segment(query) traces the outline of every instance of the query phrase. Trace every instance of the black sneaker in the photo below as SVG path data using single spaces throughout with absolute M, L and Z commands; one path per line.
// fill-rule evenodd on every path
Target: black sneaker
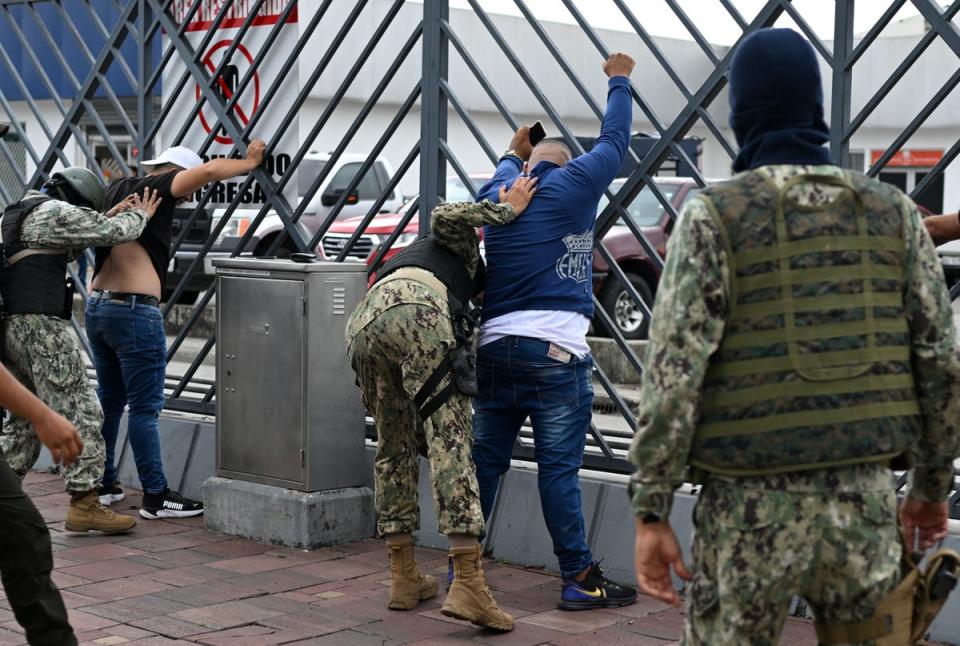
M 102 485 L 98 488 L 98 496 L 101 504 L 109 507 L 112 503 L 121 501 L 126 497 L 121 487 L 119 482 L 116 482 L 110 486 Z
M 634 603 L 638 597 L 635 589 L 620 585 L 604 577 L 598 562 L 593 562 L 583 582 L 572 578 L 563 578 L 562 584 L 561 600 L 559 604 L 559 609 L 570 610 L 584 610 L 625 606 Z
M 148 519 L 193 517 L 203 513 L 203 503 L 186 498 L 177 492 L 167 488 L 163 493 L 157 494 L 144 493 L 140 513 L 143 518 Z

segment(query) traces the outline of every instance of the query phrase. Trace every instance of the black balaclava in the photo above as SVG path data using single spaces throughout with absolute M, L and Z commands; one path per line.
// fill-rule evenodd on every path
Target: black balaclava
M 829 130 L 824 121 L 823 100 L 820 72 L 813 48 L 801 35 L 791 29 L 771 28 L 758 31 L 744 39 L 735 52 L 731 65 L 729 95 L 731 109 L 730 122 L 740 150 L 732 166 L 738 172 L 772 164 L 832 164 L 828 149 L 823 146 L 829 139 Z

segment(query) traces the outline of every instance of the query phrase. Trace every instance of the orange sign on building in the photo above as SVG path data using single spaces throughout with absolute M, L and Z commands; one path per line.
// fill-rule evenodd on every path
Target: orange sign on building
M 887 167 L 934 167 L 942 158 L 944 153 L 942 149 L 901 149 L 886 164 Z M 886 151 L 881 149 L 874 149 L 871 153 L 871 164 L 875 164 Z

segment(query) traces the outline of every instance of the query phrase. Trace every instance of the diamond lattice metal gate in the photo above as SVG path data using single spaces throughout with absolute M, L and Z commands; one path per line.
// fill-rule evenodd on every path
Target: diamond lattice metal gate
M 938 157 L 904 182 L 918 200 L 939 185 L 960 151 L 957 128 L 943 127 L 941 117 L 960 78 L 960 35 L 955 22 L 960 0 L 942 8 L 931 0 L 897 0 L 887 3 L 835 0 L 829 39 L 819 38 L 806 13 L 824 10 L 797 0 L 716 0 L 715 6 L 736 33 L 732 45 L 714 46 L 704 34 L 704 2 L 603 0 L 610 29 L 592 23 L 598 4 L 574 0 L 514 1 L 509 15 L 489 12 L 482 0 L 466 0 L 452 9 L 446 0 L 355 0 L 0 0 L 0 118 L 13 124 L 10 136 L 0 142 L 0 202 L 15 200 L 61 165 L 86 164 L 112 177 L 133 173 L 160 148 L 187 143 L 204 155 L 242 155 L 251 137 L 266 138 L 270 163 L 239 182 L 203 192 L 178 216 L 165 314 L 170 335 L 167 407 L 211 415 L 216 389 L 210 365 L 216 343 L 208 321 L 217 302 L 208 260 L 215 256 L 268 255 L 314 250 L 335 261 L 368 263 L 370 272 L 429 225 L 429 213 L 440 199 L 469 199 L 492 170 L 513 129 L 539 118 L 577 153 L 596 135 L 603 108 L 602 61 L 613 50 L 629 51 L 639 62 L 631 87 L 638 127 L 622 177 L 611 187 L 596 219 L 594 266 L 604 268 L 596 290 L 594 331 L 615 346 L 629 372 L 643 373 L 642 353 L 631 339 L 649 318 L 664 246 L 638 214 L 642 202 L 664 218 L 658 225 L 668 233 L 684 193 L 692 194 L 713 175 L 725 175 L 735 150 L 726 122 L 724 89 L 735 41 L 760 28 L 784 24 L 798 28 L 813 44 L 824 68 L 834 161 L 878 175 L 898 166 L 920 136 L 933 131 L 944 135 Z M 597 415 L 589 433 L 585 467 L 623 473 L 631 469 L 623 458 L 636 424 L 634 401 L 600 363 L 594 376 L 613 414 Z M 654 36 L 647 19 L 656 3 L 685 34 L 680 40 Z M 876 73 L 880 38 L 897 38 L 897 59 Z M 905 100 L 904 88 L 921 68 L 931 90 Z M 924 25 L 914 33 L 902 31 L 901 11 L 914 10 Z M 875 14 L 863 33 L 855 35 L 855 11 Z M 634 249 L 628 263 L 614 244 L 626 235 Z M 871 157 L 850 145 L 860 137 L 870 138 Z M 523 460 L 533 455 L 525 434 L 515 454 Z M 896 129 L 886 124 L 891 110 L 902 120 Z

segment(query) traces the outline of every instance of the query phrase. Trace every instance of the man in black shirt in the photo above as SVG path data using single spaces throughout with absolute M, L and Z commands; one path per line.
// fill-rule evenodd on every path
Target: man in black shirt
M 217 159 L 204 163 L 194 151 L 181 146 L 168 149 L 157 158 L 143 163 L 151 168 L 146 177 L 121 179 L 108 186 L 106 197 L 107 208 L 132 192 L 155 188 L 162 200 L 159 209 L 137 241 L 111 247 L 97 248 L 92 290 L 86 309 L 86 329 L 98 378 L 98 393 L 104 413 L 102 432 L 107 448 L 106 466 L 99 498 L 104 505 L 121 500 L 125 497 L 117 482 L 115 447 L 124 408 L 129 405 L 128 435 L 144 494 L 140 514 L 145 519 L 194 516 L 203 513 L 202 502 L 187 499 L 169 488 L 163 471 L 158 432 L 158 416 L 163 406 L 166 362 L 166 341 L 162 315 L 159 307 L 170 257 L 174 207 L 208 184 L 251 172 L 262 163 L 265 144 L 261 139 L 249 144 L 246 159 Z

